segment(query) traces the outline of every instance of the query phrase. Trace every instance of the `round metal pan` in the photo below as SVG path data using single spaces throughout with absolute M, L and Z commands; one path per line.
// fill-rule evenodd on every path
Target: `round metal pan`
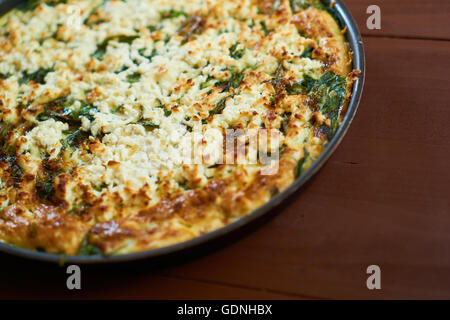
M 267 203 L 250 214 L 231 224 L 212 232 L 182 243 L 156 249 L 135 253 L 111 256 L 64 256 L 40 252 L 19 248 L 11 245 L 0 243 L 0 252 L 35 260 L 54 263 L 83 264 L 101 264 L 127 262 L 145 259 L 152 259 L 156 260 L 180 256 L 186 251 L 191 251 L 223 238 L 227 238 L 231 234 L 244 230 L 253 223 L 268 215 L 270 211 L 291 195 L 313 177 L 329 158 L 338 146 L 344 137 L 356 113 L 362 94 L 365 76 L 365 57 L 362 39 L 356 23 L 349 11 L 340 0 L 336 0 L 333 8 L 336 18 L 342 27 L 347 27 L 346 38 L 353 55 L 353 68 L 362 71 L 354 85 L 351 100 L 348 107 L 346 115 L 337 133 L 321 155 L 306 172 L 302 175 L 287 189 L 273 198 Z M 0 16 L 19 4 L 24 0 L 0 0 Z M 332 0 L 321 0 L 324 4 L 329 5 Z

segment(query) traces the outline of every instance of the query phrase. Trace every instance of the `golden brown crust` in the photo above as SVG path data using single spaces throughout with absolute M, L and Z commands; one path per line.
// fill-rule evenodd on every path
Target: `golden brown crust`
M 331 15 L 325 13 L 321 10 L 314 7 L 311 7 L 306 10 L 296 14 L 293 18 L 293 22 L 296 26 L 299 32 L 303 33 L 310 38 L 319 42 L 317 46 L 312 53 L 312 57 L 321 60 L 324 64 L 325 69 L 345 77 L 351 70 L 351 61 L 347 44 L 345 40 L 344 33 L 339 27 Z

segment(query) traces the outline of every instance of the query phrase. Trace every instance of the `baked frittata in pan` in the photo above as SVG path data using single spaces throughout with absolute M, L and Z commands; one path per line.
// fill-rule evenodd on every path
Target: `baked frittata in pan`
M 333 17 L 333 9 L 317 1 L 295 0 L 112 0 L 108 1 L 80 0 L 54 1 L 29 1 L 0 19 L 0 241 L 24 248 L 68 255 L 121 254 L 158 248 L 185 241 L 220 228 L 250 213 L 284 190 L 319 157 L 340 126 L 358 71 L 352 69 L 352 57 L 345 41 L 345 32 Z M 257 162 L 239 159 L 233 151 L 225 148 L 229 140 L 228 132 L 234 132 L 243 147 L 243 155 L 255 154 Z M 249 132 L 270 132 L 267 144 L 251 144 Z M 187 161 L 186 151 L 202 148 L 201 161 Z M 265 161 L 260 154 L 277 155 L 275 160 Z

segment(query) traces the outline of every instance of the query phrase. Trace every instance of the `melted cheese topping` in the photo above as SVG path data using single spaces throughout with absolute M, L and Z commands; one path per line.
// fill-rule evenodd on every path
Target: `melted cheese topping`
M 351 61 L 341 30 L 326 8 L 315 1 L 187 0 L 68 1 L 36 1 L 0 19 L 0 106 L 1 110 L 0 199 L 0 240 L 23 247 L 67 254 L 116 254 L 150 249 L 184 241 L 221 227 L 251 212 L 290 185 L 321 153 L 338 128 L 350 96 L 351 86 L 358 73 L 350 70 Z M 281 153 L 275 174 L 268 176 L 263 174 L 265 163 L 218 163 L 223 152 L 223 141 L 227 129 L 248 130 L 274 129 L 281 144 L 268 150 Z M 203 146 L 203 162 L 188 162 L 190 147 Z

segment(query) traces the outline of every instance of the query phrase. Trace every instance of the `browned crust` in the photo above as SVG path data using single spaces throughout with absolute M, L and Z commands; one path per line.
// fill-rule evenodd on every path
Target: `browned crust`
M 325 69 L 345 77 L 351 70 L 351 59 L 346 41 L 344 35 L 345 31 L 341 30 L 330 14 L 326 13 L 314 7 L 311 7 L 306 10 L 298 13 L 293 18 L 293 22 L 299 31 L 304 34 L 309 38 L 315 39 L 319 43 L 314 50 L 312 56 L 313 58 L 321 60 L 324 64 Z

